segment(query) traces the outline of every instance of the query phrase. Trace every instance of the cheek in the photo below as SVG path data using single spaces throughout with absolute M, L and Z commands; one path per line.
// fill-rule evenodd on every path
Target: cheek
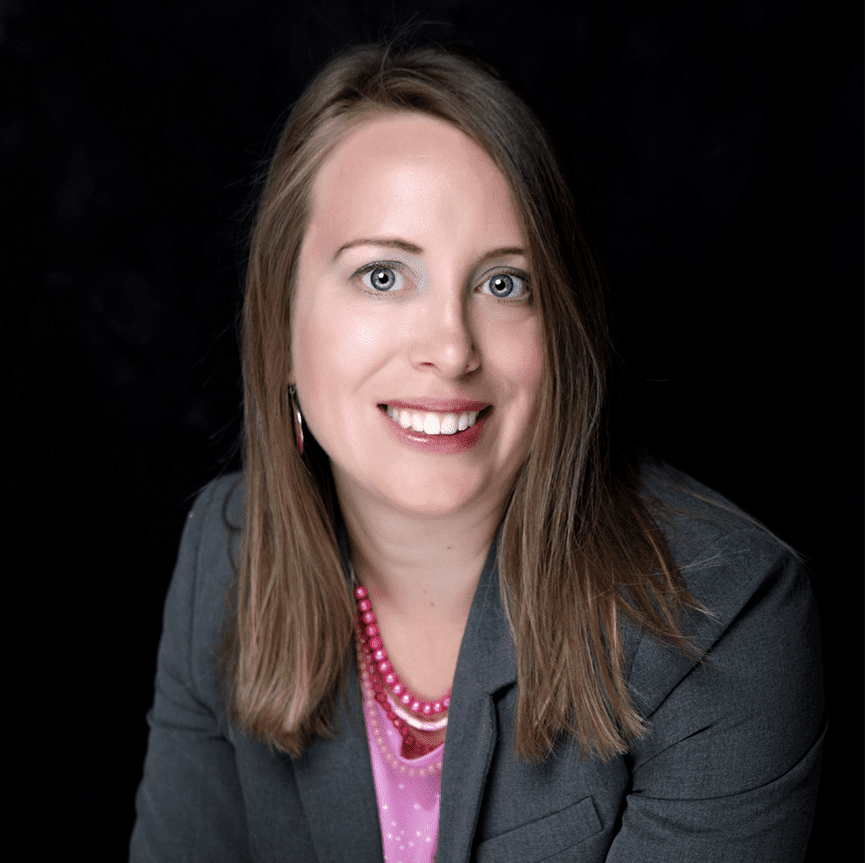
M 536 396 L 539 396 L 544 364 L 543 347 L 540 332 L 540 327 L 536 325 L 531 340 L 526 344 L 523 362 L 523 379 L 533 390 Z
M 518 399 L 533 404 L 539 399 L 544 366 L 544 357 L 540 323 L 535 317 L 511 327 L 497 329 L 491 333 L 496 359 L 497 370 L 508 383 Z
M 303 410 L 308 422 L 315 423 L 316 416 L 320 413 L 318 406 L 322 399 L 332 387 L 331 382 L 333 373 L 332 364 L 336 342 L 334 329 L 326 317 L 322 316 L 307 297 L 305 302 L 299 302 L 294 314 L 292 328 L 292 359 Z
M 299 309 L 295 320 L 293 348 L 293 356 L 300 389 L 307 390 L 307 399 L 326 400 L 362 381 L 365 375 L 376 363 L 391 341 L 387 327 L 381 317 L 364 313 L 364 309 L 344 298 L 332 297 L 328 291 L 321 291 L 317 301 Z

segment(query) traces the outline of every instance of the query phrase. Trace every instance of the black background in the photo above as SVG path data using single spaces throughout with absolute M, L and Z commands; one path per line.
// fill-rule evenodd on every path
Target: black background
M 751 512 L 807 556 L 823 619 L 830 727 L 810 861 L 861 822 L 861 757 L 862 411 L 862 13 L 857 2 L 672 3 L 445 2 L 428 3 L 99 0 L 55 4 L 6 0 L 0 7 L 0 147 L 5 215 L 1 246 L 9 378 L 9 569 L 5 570 L 7 783 L 23 812 L 39 811 L 41 828 L 28 834 L 33 851 L 55 844 L 95 859 L 125 859 L 145 747 L 162 607 L 184 518 L 196 491 L 220 472 L 236 468 L 241 396 L 236 336 L 245 231 L 255 175 L 293 101 L 316 69 L 344 44 L 375 39 L 416 12 L 437 23 L 421 31 L 442 41 L 462 41 L 505 64 L 555 121 L 577 160 L 617 307 L 617 342 L 648 447 Z

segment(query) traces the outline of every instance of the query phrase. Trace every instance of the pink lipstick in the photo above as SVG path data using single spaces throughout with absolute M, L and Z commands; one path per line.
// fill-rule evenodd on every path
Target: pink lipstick
M 471 449 L 482 437 L 489 418 L 492 413 L 492 407 L 482 402 L 474 402 L 466 400 L 430 400 L 395 401 L 388 404 L 394 407 L 417 410 L 452 412 L 477 410 L 481 412 L 473 426 L 452 434 L 426 434 L 410 428 L 405 428 L 386 413 L 384 405 L 379 407 L 382 420 L 397 440 L 404 445 L 431 454 L 459 454 Z M 433 407 L 434 404 L 444 404 L 446 407 Z

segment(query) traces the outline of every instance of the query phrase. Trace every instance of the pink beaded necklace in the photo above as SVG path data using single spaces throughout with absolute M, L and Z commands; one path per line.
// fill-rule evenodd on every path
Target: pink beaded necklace
M 421 730 L 439 730 L 447 725 L 447 716 L 431 721 L 420 717 L 438 716 L 449 710 L 451 690 L 442 698 L 433 702 L 424 702 L 412 695 L 400 680 L 388 657 L 381 638 L 367 590 L 362 585 L 353 589 L 358 608 L 357 621 L 357 635 L 370 678 L 376 699 L 386 711 L 388 717 L 403 738 L 405 749 L 412 751 L 412 755 L 419 757 L 435 749 L 439 744 L 423 744 L 411 732 L 411 727 Z M 414 717 L 409 711 L 421 715 Z M 351 579 L 355 581 L 353 570 Z

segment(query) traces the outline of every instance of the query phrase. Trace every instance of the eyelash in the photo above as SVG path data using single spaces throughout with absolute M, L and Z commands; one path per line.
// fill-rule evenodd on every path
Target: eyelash
M 501 275 L 513 276 L 523 284 L 524 292 L 518 299 L 510 299 L 506 297 L 497 297 L 491 294 L 489 296 L 501 303 L 508 304 L 521 304 L 530 299 L 532 294 L 529 280 L 526 274 L 519 270 L 508 267 L 503 267 L 485 277 L 481 284 L 486 284 L 495 277 Z M 384 261 L 378 261 L 365 265 L 354 274 L 353 278 L 359 278 L 378 269 L 388 269 L 403 274 L 403 266 L 400 262 Z M 380 292 L 369 286 L 368 292 L 377 297 L 385 297 L 392 291 Z

